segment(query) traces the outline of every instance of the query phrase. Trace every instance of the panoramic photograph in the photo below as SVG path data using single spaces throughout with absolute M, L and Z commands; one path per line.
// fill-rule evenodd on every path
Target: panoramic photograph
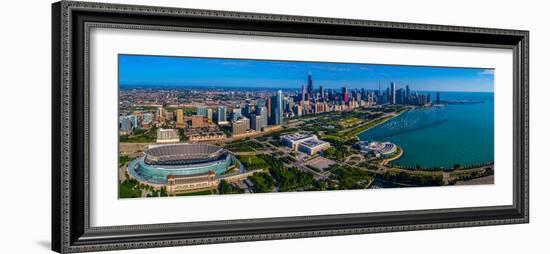
M 417 66 L 377 64 L 188 57 L 119 54 L 118 59 L 119 88 L 118 113 L 118 198 L 135 198 L 343 190 L 425 187 L 494 184 L 494 69 L 469 67 Z

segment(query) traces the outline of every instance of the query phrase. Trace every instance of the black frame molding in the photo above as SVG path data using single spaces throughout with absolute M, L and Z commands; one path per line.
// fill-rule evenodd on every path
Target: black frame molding
M 64 253 L 216 243 L 371 233 L 523 223 L 529 223 L 529 181 L 528 177 L 529 159 L 528 109 L 529 104 L 528 89 L 529 66 L 528 31 L 404 23 L 311 17 L 188 9 L 84 2 L 63 1 L 52 4 L 52 250 Z M 513 49 L 514 58 L 514 99 L 513 103 L 514 183 L 513 206 L 476 207 L 390 212 L 311 216 L 202 222 L 104 227 L 89 227 L 89 171 L 88 114 L 89 109 L 88 54 L 89 47 L 88 32 L 92 27 L 241 34 L 252 35 L 368 41 Z

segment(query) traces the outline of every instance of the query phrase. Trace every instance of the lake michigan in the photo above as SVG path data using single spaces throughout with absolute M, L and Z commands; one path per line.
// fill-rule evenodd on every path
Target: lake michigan
M 374 127 L 357 135 L 361 140 L 388 141 L 393 142 L 404 150 L 403 156 L 392 163 L 410 167 L 420 166 L 426 168 L 437 168 L 441 167 L 450 168 L 457 164 L 464 166 L 475 165 L 494 161 L 494 93 L 468 92 L 440 92 L 440 100 L 451 102 L 427 107 L 418 107 L 404 113 L 384 123 Z M 430 97 L 435 100 L 436 92 L 430 92 Z M 478 103 L 455 103 L 459 101 L 466 101 Z

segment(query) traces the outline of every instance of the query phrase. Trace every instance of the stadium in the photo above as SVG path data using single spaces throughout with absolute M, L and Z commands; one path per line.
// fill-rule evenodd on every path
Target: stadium
M 394 144 L 390 142 L 383 142 L 369 141 L 371 142 L 366 141 L 362 141 L 357 144 L 361 152 L 365 154 L 370 154 L 368 153 L 375 155 L 376 157 L 387 156 L 397 151 L 397 146 Z
M 169 145 L 163 145 L 151 147 L 145 151 L 143 156 L 131 162 L 128 166 L 128 171 L 131 176 L 143 182 L 162 185 L 167 183 L 168 176 L 177 177 L 193 176 L 206 174 L 212 172 L 218 175 L 227 171 L 230 166 L 234 164 L 235 160 L 233 156 L 226 150 L 217 146 L 206 144 L 173 144 Z

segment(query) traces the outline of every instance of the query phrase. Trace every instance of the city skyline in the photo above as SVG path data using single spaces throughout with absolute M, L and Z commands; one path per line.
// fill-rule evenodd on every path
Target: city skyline
M 420 66 L 386 65 L 347 63 L 299 62 L 264 60 L 207 58 L 128 55 L 119 55 L 119 83 L 123 86 L 158 87 L 188 87 L 199 88 L 204 87 L 231 88 L 235 87 L 265 89 L 299 89 L 301 85 L 308 85 L 307 74 L 315 75 L 315 81 L 314 85 L 316 89 L 322 85 L 326 89 L 339 89 L 344 86 L 351 89 L 360 88 L 371 90 L 378 90 L 379 85 L 386 88 L 394 81 L 399 89 L 408 86 L 415 87 L 415 91 L 433 91 L 494 92 L 494 69 Z
M 494 93 L 468 92 L 449 92 L 441 87 L 430 86 L 426 80 L 448 85 L 450 81 L 470 82 L 483 75 L 492 89 L 493 71 L 485 69 L 294 62 L 143 56 L 120 56 L 120 84 L 141 81 L 142 85 L 124 86 L 119 91 L 119 198 L 127 198 L 225 194 L 391 188 L 417 186 L 440 186 L 460 184 L 494 184 L 493 125 Z M 406 76 L 409 82 L 400 82 L 395 76 L 367 85 L 374 75 L 391 73 Z M 349 81 L 361 82 L 359 87 Z M 421 84 L 409 80 L 422 80 Z

